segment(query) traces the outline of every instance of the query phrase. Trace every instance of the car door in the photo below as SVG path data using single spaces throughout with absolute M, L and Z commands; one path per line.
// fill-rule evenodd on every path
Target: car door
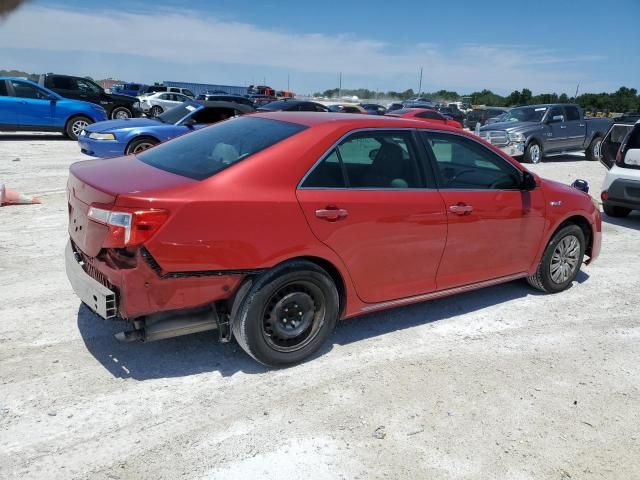
M 433 291 L 435 287 L 435 277 L 446 239 L 446 215 L 442 199 L 435 188 L 433 178 L 426 176 L 423 167 L 423 152 L 417 148 L 413 130 L 382 130 L 374 129 L 349 133 L 318 162 L 302 181 L 297 191 L 298 199 L 313 233 L 339 256 L 347 267 L 358 295 L 364 302 L 377 303 Z
M 571 105 L 565 105 L 564 109 L 565 111 L 566 140 L 564 148 L 568 150 L 578 150 L 583 148 L 586 135 L 586 124 L 582 118 L 577 106 Z
M 84 100 L 81 96 L 76 81 L 73 77 L 50 75 L 46 84 L 44 85 L 54 91 L 64 98 Z
M 79 99 L 89 102 L 105 106 L 110 103 L 113 103 L 110 97 L 104 93 L 100 87 L 87 79 L 77 78 L 75 80 L 78 91 Z
M 565 113 L 563 108 L 559 106 L 551 107 L 546 115 L 545 120 L 548 129 L 547 134 L 547 138 L 545 142 L 544 149 L 547 153 L 562 151 L 564 150 L 568 142 L 567 135 L 567 127 Z
M 55 115 L 56 105 L 56 101 L 49 99 L 49 93 L 33 84 L 19 80 L 10 80 L 10 86 L 13 91 L 13 95 L 16 99 L 16 106 L 17 122 L 19 126 L 24 127 L 32 126 L 37 127 L 49 127 L 53 126 Z
M 436 277 L 437 288 L 441 290 L 527 272 L 536 256 L 545 226 L 545 203 L 542 191 L 538 188 L 531 191 L 520 190 L 522 172 L 512 164 L 479 142 L 466 136 L 443 132 L 423 132 L 422 137 L 432 162 L 440 193 L 445 203 L 448 222 L 448 230 L 446 246 Z
M 12 96 L 9 96 L 8 85 L 7 87 L 8 80 L 0 80 L 0 127 L 12 127 L 18 125 L 17 109 L 19 100 Z

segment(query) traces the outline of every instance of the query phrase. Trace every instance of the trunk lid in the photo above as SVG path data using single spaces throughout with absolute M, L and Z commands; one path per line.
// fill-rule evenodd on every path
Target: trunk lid
M 78 248 L 89 257 L 94 257 L 99 253 L 108 232 L 107 226 L 89 220 L 88 215 L 89 208 L 93 205 L 100 208 L 112 209 L 119 197 L 134 196 L 138 199 L 145 197 L 156 200 L 169 190 L 190 185 L 198 181 L 161 170 L 137 160 L 135 156 L 130 156 L 106 160 L 93 160 L 78 162 L 71 166 L 68 184 L 69 235 Z M 149 206 L 147 201 L 145 207 Z

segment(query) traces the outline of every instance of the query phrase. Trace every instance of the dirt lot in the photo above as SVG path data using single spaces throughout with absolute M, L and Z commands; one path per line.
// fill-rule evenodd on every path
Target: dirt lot
M 213 334 L 201 334 L 148 344 L 119 344 L 112 336 L 122 325 L 99 320 L 79 304 L 66 279 L 63 262 L 66 228 L 65 182 L 69 163 L 83 158 L 76 144 L 51 135 L 0 135 L 0 180 L 24 193 L 40 195 L 43 205 L 0 208 L 0 478 L 172 479 L 177 478 L 238 479 L 566 479 L 640 479 L 640 241 L 640 214 L 621 221 L 605 218 L 603 248 L 599 261 L 583 270 L 573 288 L 556 296 L 541 295 L 520 281 L 441 300 L 380 313 L 341 323 L 327 348 L 311 362 L 287 370 L 267 371 L 248 358 L 235 344 L 216 345 Z M 580 176 L 588 180 L 597 197 L 605 168 L 577 157 L 556 158 L 532 170 L 566 183 Z

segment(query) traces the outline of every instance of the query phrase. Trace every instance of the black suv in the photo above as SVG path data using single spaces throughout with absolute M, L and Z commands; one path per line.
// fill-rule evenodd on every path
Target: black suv
M 100 105 L 106 110 L 108 118 L 113 119 L 119 119 L 130 118 L 136 116 L 140 116 L 141 112 L 137 98 L 126 95 L 108 93 L 96 83 L 86 78 L 66 75 L 50 74 L 41 74 L 37 83 L 57 93 L 63 97 L 85 101 Z

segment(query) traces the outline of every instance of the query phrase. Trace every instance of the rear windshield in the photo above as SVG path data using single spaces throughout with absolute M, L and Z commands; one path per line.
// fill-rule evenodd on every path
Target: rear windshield
M 307 128 L 302 125 L 262 118 L 243 117 L 226 121 L 185 135 L 165 144 L 161 144 L 137 155 L 138 159 L 154 167 L 180 175 L 198 180 L 205 179 L 226 168 Z

